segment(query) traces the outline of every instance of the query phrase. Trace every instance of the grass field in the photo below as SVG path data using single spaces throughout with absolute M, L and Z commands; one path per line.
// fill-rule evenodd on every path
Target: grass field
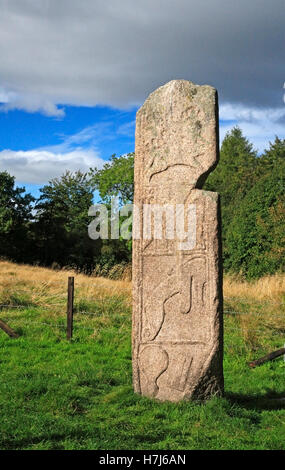
M 246 363 L 284 345 L 285 340 L 284 277 L 276 276 L 265 278 L 252 285 L 226 277 L 224 284 L 225 308 L 225 354 L 224 359 L 225 397 L 212 399 L 205 403 L 184 402 L 179 404 L 161 403 L 135 395 L 132 390 L 131 377 L 131 288 L 129 282 L 75 275 L 75 303 L 74 336 L 72 342 L 65 341 L 65 320 L 67 271 L 55 271 L 0 262 L 0 300 L 1 308 L 0 317 L 21 335 L 19 339 L 11 339 L 0 330 L 0 406 L 1 412 L 0 449 L 155 449 L 285 449 L 285 403 L 279 399 L 285 397 L 285 362 L 280 358 L 254 369 L 248 367 Z

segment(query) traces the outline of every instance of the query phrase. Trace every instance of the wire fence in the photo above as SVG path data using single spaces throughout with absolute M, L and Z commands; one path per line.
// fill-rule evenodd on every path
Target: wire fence
M 32 303 L 26 302 L 22 304 L 18 304 L 6 303 L 0 304 L 0 311 L 4 313 L 6 321 L 12 321 L 15 325 L 19 323 L 21 327 L 34 325 L 67 331 L 69 327 L 70 334 L 68 340 L 72 338 L 73 327 L 77 330 L 95 331 L 96 324 L 81 324 L 82 320 L 92 321 L 94 319 L 99 319 L 103 316 L 101 311 L 92 311 L 92 307 L 87 309 L 79 304 L 87 299 L 80 299 L 74 303 L 74 287 L 71 293 L 67 288 L 67 292 L 60 293 L 62 299 L 61 302 L 41 303 Z M 285 314 L 268 311 L 269 306 L 281 306 L 285 305 L 284 301 L 278 301 L 269 299 L 259 300 L 254 299 L 254 308 L 251 306 L 249 310 L 242 311 L 241 309 L 237 310 L 233 304 L 237 302 L 245 304 L 240 307 L 247 309 L 247 305 L 253 301 L 250 297 L 232 297 L 224 296 L 225 305 L 224 312 L 225 318 L 240 319 L 247 317 L 262 320 L 262 324 L 257 326 L 246 324 L 246 330 L 262 335 L 268 334 L 275 335 L 281 335 L 285 333 Z M 57 318 L 50 321 L 42 321 L 34 319 L 17 318 L 6 315 L 10 309 L 18 312 L 27 309 L 40 309 L 44 312 L 48 312 L 51 310 L 59 310 Z M 35 284 L 40 293 L 42 288 L 58 285 L 61 289 L 65 287 L 66 280 L 42 282 L 40 281 L 32 280 L 27 283 L 28 288 L 31 282 Z M 245 326 L 241 322 L 235 324 L 224 321 L 225 336 L 228 332 L 235 331 L 241 332 Z M 283 318 L 284 324 L 274 324 L 273 320 L 280 322 Z M 257 309 L 266 306 L 266 312 Z M 72 303 L 67 303 L 71 295 L 72 297 Z M 101 299 L 103 305 L 106 299 Z M 67 314 L 66 322 L 63 320 Z M 129 292 L 130 288 L 124 288 Z M 68 278 L 74 280 L 73 276 Z M 93 307 L 95 310 L 98 305 Z M 93 282 L 96 283 L 96 277 Z M 59 313 L 62 309 L 62 315 Z M 73 325 L 74 318 L 76 320 Z
M 0 304 L 0 309 L 4 310 L 15 309 L 25 309 L 38 308 L 46 310 L 52 307 L 60 307 L 62 308 L 66 306 L 63 302 L 61 303 L 37 304 L 19 304 L 15 305 L 11 304 Z M 264 316 L 264 312 L 259 310 L 239 311 L 233 308 L 231 309 L 225 309 L 224 307 L 223 312 L 224 314 L 235 315 L 247 315 L 251 316 L 253 315 L 260 316 Z M 74 314 L 78 314 L 97 315 L 89 311 L 85 311 L 80 309 L 80 304 L 75 304 Z M 267 310 L 267 315 L 270 314 L 274 315 L 274 317 L 279 318 L 285 318 L 285 310 L 283 314 L 277 314 L 274 312 L 268 312 Z
M 265 303 L 281 305 L 285 305 L 285 302 L 283 301 L 278 301 L 270 299 L 265 298 L 263 299 L 257 299 L 250 297 L 241 297 L 235 296 L 233 295 L 232 297 L 224 296 L 224 300 L 234 301 L 245 302 L 250 302 L 255 301 L 253 302 L 263 304 Z

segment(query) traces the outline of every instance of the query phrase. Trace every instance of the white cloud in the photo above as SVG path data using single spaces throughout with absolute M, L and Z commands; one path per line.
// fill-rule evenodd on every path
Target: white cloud
M 94 167 L 101 168 L 105 161 L 99 157 L 97 152 L 93 150 L 76 149 L 65 153 L 56 153 L 39 149 L 27 151 L 20 151 L 4 150 L 0 152 L 0 171 L 8 171 L 11 175 L 15 176 L 16 180 L 26 184 L 43 184 L 53 178 L 61 176 L 67 170 L 73 171 L 80 170 L 87 172 L 90 167 Z
M 221 143 L 226 133 L 232 129 L 235 124 L 241 128 L 244 134 L 259 152 L 260 153 L 269 146 L 269 141 L 274 141 L 276 135 L 281 138 L 285 138 L 285 128 L 284 124 L 285 118 L 285 107 L 275 108 L 258 108 L 248 107 L 241 105 L 233 105 L 228 103 L 220 106 L 220 118 L 223 122 L 220 128 L 220 141 Z
M 103 105 L 122 108 L 140 105 L 154 89 L 172 79 L 183 78 L 202 84 L 207 83 L 218 89 L 221 104 L 220 113 L 225 122 L 221 129 L 221 139 L 235 122 L 260 151 L 276 136 L 284 137 L 284 52 L 284 0 L 274 0 L 273 4 L 265 0 L 206 0 L 199 2 L 195 0 L 109 0 L 62 0 L 58 2 L 45 0 L 0 0 L 0 112 L 16 109 L 42 113 L 59 119 L 64 116 L 64 105 L 86 106 Z M 104 130 L 102 126 L 90 126 L 52 150 L 55 154 L 70 152 L 70 145 L 81 145 L 89 139 L 91 148 L 100 138 L 100 133 Z M 123 135 L 131 135 L 133 131 L 132 122 L 115 131 Z M 107 132 L 111 125 L 105 123 L 104 139 L 116 138 L 116 133 Z
M 142 103 L 150 92 L 171 79 L 182 78 L 213 85 L 219 90 L 221 101 L 273 107 L 282 103 L 283 96 L 284 70 L 283 44 L 284 40 L 284 0 L 274 0 L 273 4 L 267 0 L 205 0 L 201 2 L 194 0 L 107 0 L 62 0 L 58 1 L 38 0 L 0 0 L 0 84 L 10 96 L 4 110 L 16 108 L 40 111 L 49 115 L 62 116 L 63 111 L 57 108 L 58 104 L 67 104 L 92 106 L 101 104 L 123 108 Z
M 8 103 L 13 100 L 13 99 L 15 95 L 14 93 L 8 92 L 2 87 L 0 85 L 0 103 Z
M 84 128 L 75 134 L 71 135 L 65 135 L 61 136 L 63 141 L 59 144 L 54 146 L 44 148 L 44 150 L 55 152 L 66 153 L 72 149 L 81 147 L 82 146 L 89 148 L 94 148 L 98 149 L 98 146 L 104 145 L 104 142 L 111 141 L 115 141 L 122 136 L 125 137 L 134 137 L 135 131 L 135 121 L 133 120 L 120 125 L 117 125 L 116 121 L 102 121 Z
M 102 168 L 106 161 L 100 157 L 100 152 L 99 148 L 107 141 L 115 140 L 120 136 L 131 135 L 134 130 L 134 121 L 128 122 L 122 125 L 116 125 L 116 123 L 111 121 L 103 121 L 87 127 L 72 135 L 61 135 L 62 140 L 59 144 L 25 151 L 22 150 L 18 151 L 7 149 L 0 151 L 0 171 L 7 171 L 16 178 L 16 181 L 27 184 L 43 184 L 53 178 L 61 176 L 67 170 L 73 171 L 80 170 L 86 172 L 92 167 Z
M 50 100 L 40 95 L 36 95 L 28 93 L 22 95 L 18 93 L 11 92 L 7 92 L 3 87 L 0 91 L 0 103 L 2 103 L 0 106 L 0 111 L 5 112 L 12 110 L 23 110 L 30 113 L 39 112 L 47 116 L 61 118 L 65 115 L 64 109 L 60 108 L 54 103 Z
M 120 135 L 127 136 L 129 137 L 134 135 L 135 133 L 135 120 L 133 120 L 118 127 L 117 133 Z
M 247 107 L 243 105 L 233 105 L 229 103 L 220 106 L 219 115 L 220 113 L 220 119 L 225 120 L 230 120 L 249 121 L 247 122 L 256 121 L 266 121 L 277 122 L 285 116 L 285 107 L 275 108 L 255 108 Z

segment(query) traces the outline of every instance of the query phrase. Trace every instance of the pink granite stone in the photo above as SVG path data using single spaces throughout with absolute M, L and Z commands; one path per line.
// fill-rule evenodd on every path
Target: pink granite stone
M 173 80 L 152 93 L 137 113 L 135 159 L 135 203 L 140 213 L 139 227 L 142 237 L 133 240 L 133 382 L 135 391 L 143 395 L 163 400 L 205 399 L 211 396 L 223 394 L 223 366 L 222 283 L 220 220 L 219 209 L 219 197 L 217 193 L 205 191 L 201 189 L 206 178 L 218 163 L 218 107 L 216 90 L 209 86 L 199 86 L 184 80 Z M 189 208 L 195 210 L 195 231 L 194 244 L 181 244 L 185 239 L 178 238 L 177 232 L 172 240 L 166 236 L 167 217 L 162 217 L 162 238 L 156 240 L 154 236 L 154 218 L 150 219 L 152 233 L 149 239 L 143 239 L 142 235 L 147 221 L 143 216 L 143 207 L 146 203 L 150 208 L 183 205 L 186 215 Z M 187 228 L 187 214 L 185 222 Z

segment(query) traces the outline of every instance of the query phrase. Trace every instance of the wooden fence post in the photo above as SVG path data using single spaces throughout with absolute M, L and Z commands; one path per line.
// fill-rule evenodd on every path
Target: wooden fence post
M 72 337 L 73 331 L 73 320 L 74 300 L 74 277 L 69 277 L 68 280 L 68 289 L 67 310 L 67 338 L 69 341 Z
M 250 362 L 248 365 L 253 368 L 254 367 L 258 366 L 270 360 L 272 360 L 284 354 L 285 354 L 285 347 L 270 353 L 263 357 L 254 361 Z
M 19 336 L 16 332 L 9 327 L 3 320 L 0 320 L 0 327 L 6 334 L 12 338 L 18 338 Z

